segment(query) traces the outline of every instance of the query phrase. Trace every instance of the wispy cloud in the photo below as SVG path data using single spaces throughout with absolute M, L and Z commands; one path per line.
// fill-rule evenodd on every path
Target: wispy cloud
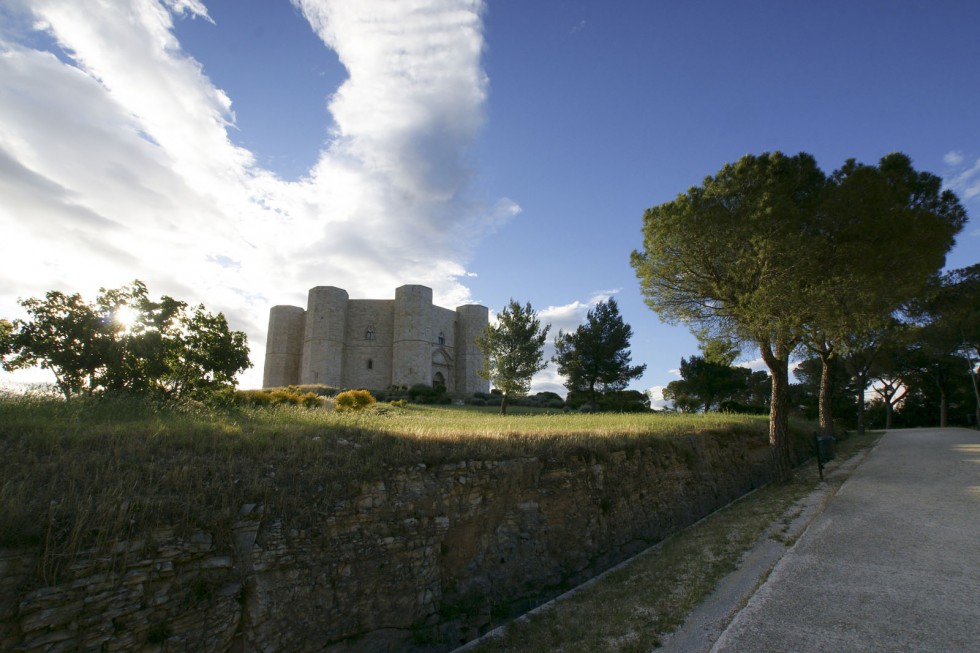
M 325 283 L 347 288 L 353 296 L 387 297 L 403 282 L 432 285 L 438 302 L 451 306 L 470 300 L 465 265 L 479 237 L 515 216 L 521 208 L 507 198 L 486 204 L 474 199 L 471 148 L 483 124 L 488 81 L 481 66 L 483 6 L 481 0 L 420 0 L 416 2 L 293 0 L 327 47 L 335 50 L 350 76 L 339 89 L 325 89 L 335 130 L 314 167 L 300 181 L 286 182 L 258 165 L 251 151 L 235 145 L 227 136 L 235 121 L 233 99 L 211 82 L 201 64 L 184 51 L 173 33 L 174 20 L 211 20 L 201 0 L 134 0 L 93 5 L 72 0 L 12 0 L 0 19 L 0 107 L 0 226 L 11 243 L 0 279 L 0 316 L 17 314 L 16 299 L 55 288 L 90 293 L 141 277 L 155 293 L 171 294 L 225 312 L 233 326 L 248 331 L 256 368 L 247 379 L 260 379 L 268 306 L 280 303 L 304 303 L 307 288 Z M 59 47 L 55 52 L 44 51 L 24 26 L 33 26 Z
M 951 151 L 944 156 L 944 161 L 949 167 L 944 177 L 946 186 L 955 191 L 967 207 L 968 213 L 975 217 L 980 207 L 980 158 L 971 165 L 967 164 L 968 158 L 962 151 Z M 975 228 L 967 234 L 972 238 L 980 237 L 980 228 Z
M 950 182 L 950 186 L 955 190 L 959 192 L 964 200 L 971 200 L 980 195 L 980 158 L 971 167 L 958 173 Z

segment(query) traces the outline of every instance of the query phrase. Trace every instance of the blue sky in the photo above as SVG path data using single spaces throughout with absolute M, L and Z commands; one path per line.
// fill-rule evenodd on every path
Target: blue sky
M 6 261 L 0 270 L 0 316 L 20 317 L 17 299 L 55 288 L 87 294 L 142 278 L 154 294 L 166 293 L 222 311 L 249 336 L 255 367 L 241 379 L 245 388 L 260 384 L 269 306 L 304 303 L 307 289 L 317 284 L 345 287 L 353 297 L 387 298 L 403 283 L 429 284 L 441 306 L 479 302 L 498 312 L 510 298 L 530 302 L 556 330 L 574 328 L 596 302 L 614 295 L 634 332 L 633 361 L 649 367 L 634 389 L 666 386 L 682 357 L 697 353 L 697 343 L 684 327 L 664 325 L 642 302 L 628 254 L 640 245 L 643 209 L 667 201 L 746 153 L 810 151 L 828 174 L 850 157 L 869 163 L 894 150 L 909 154 L 918 168 L 940 175 L 959 195 L 972 218 L 947 262 L 957 268 L 980 261 L 980 38 L 980 4 L 970 1 L 715 2 L 452 0 L 137 0 L 81 4 L 74 0 L 11 0 L 0 7 L 0 218 Z M 564 391 L 552 368 L 539 375 L 533 389 Z

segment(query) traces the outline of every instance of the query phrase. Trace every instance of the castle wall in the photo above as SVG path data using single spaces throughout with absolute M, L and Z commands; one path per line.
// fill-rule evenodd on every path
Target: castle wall
M 466 305 L 456 308 L 456 341 L 458 345 L 455 352 L 456 381 L 455 385 L 456 393 L 471 394 L 477 392 L 489 392 L 489 381 L 478 376 L 483 366 L 483 355 L 476 343 L 476 338 L 482 335 L 489 323 L 489 316 L 487 308 L 479 305 Z
M 431 334 L 432 290 L 424 286 L 407 285 L 396 289 L 393 323 L 393 359 L 392 384 L 410 386 L 414 384 L 432 385 L 431 357 L 431 344 L 433 339 Z
M 310 289 L 307 309 L 301 378 L 302 384 L 322 384 L 338 387 L 342 386 L 344 340 L 346 329 L 346 319 L 349 296 L 345 290 L 329 286 L 321 286 Z
M 340 388 L 385 389 L 392 385 L 405 386 L 442 382 L 451 393 L 489 392 L 489 382 L 478 377 L 484 360 L 474 341 L 488 325 L 488 309 L 478 305 L 461 306 L 456 311 L 432 305 L 432 289 L 418 285 L 406 285 L 395 290 L 395 300 L 351 300 L 345 290 L 330 286 L 319 286 L 310 290 L 307 309 L 290 306 L 276 306 L 271 310 L 263 379 L 263 387 L 276 387 L 294 384 L 322 384 Z
M 281 305 L 271 308 L 266 347 L 265 362 L 263 373 L 263 387 L 278 387 L 298 383 L 302 359 L 306 311 L 300 307 Z
M 346 333 L 345 339 L 343 387 L 352 388 L 383 389 L 392 385 L 392 344 L 394 305 L 393 300 L 349 300 L 348 305 Z

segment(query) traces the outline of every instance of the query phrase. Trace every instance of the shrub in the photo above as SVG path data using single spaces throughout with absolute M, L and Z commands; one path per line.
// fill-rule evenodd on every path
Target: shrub
M 332 397 L 339 393 L 340 389 L 335 387 L 322 384 L 306 384 L 302 385 L 291 385 L 286 387 L 297 394 L 303 394 L 303 395 L 311 393 L 324 397 Z
M 413 402 L 425 404 L 435 403 L 441 393 L 437 389 L 425 384 L 414 384 L 409 390 L 409 397 Z
M 291 386 L 284 388 L 280 388 L 256 390 L 245 390 L 236 392 L 235 403 L 259 408 L 286 405 L 292 405 L 313 408 L 319 407 L 324 399 L 320 395 L 312 391 L 302 392 L 303 386 Z
M 349 390 L 338 394 L 335 396 L 336 405 L 335 410 L 342 412 L 359 411 L 376 404 L 376 400 L 368 390 Z

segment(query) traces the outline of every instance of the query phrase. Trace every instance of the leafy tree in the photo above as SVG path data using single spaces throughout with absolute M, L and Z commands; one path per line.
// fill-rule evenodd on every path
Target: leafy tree
M 771 378 L 766 371 L 754 371 L 747 368 L 737 367 L 736 371 L 744 377 L 744 390 L 736 394 L 733 400 L 742 405 L 743 408 L 753 410 L 761 415 L 769 411 L 769 402 L 771 398 L 772 388 Z M 722 410 L 726 409 L 722 405 Z
M 805 288 L 820 276 L 811 251 L 826 179 L 811 155 L 768 154 L 744 157 L 675 199 L 645 211 L 643 251 L 634 251 L 631 259 L 647 304 L 669 323 L 685 322 L 703 333 L 756 343 L 773 379 L 770 410 L 770 440 L 776 478 L 788 479 L 791 475 L 787 403 L 789 358 L 801 341 L 807 310 Z
M 897 322 L 893 320 L 887 324 L 860 335 L 852 335 L 847 337 L 844 352 L 839 360 L 843 368 L 849 376 L 849 384 L 855 394 L 856 404 L 856 427 L 859 434 L 865 434 L 866 393 L 873 380 L 873 374 L 879 363 L 881 351 L 884 343 L 894 332 L 897 327 Z
M 107 339 L 104 324 L 95 310 L 83 300 L 80 294 L 67 295 L 59 291 L 48 291 L 44 299 L 32 298 L 20 302 L 30 317 L 29 321 L 15 320 L 9 342 L 14 356 L 3 364 L 7 370 L 27 368 L 37 365 L 52 372 L 55 376 L 57 386 L 67 400 L 79 393 L 90 393 L 95 389 L 100 372 L 104 371 Z
M 201 304 L 190 311 L 185 303 L 164 295 L 158 302 L 150 300 L 145 284 L 137 280 L 132 285 L 110 290 L 102 289 L 95 304 L 86 303 L 79 294 L 68 295 L 52 290 L 43 299 L 33 298 L 21 301 L 31 319 L 15 321 L 9 339 L 13 357 L 5 363 L 5 368 L 12 369 L 37 365 L 54 372 L 58 386 L 66 398 L 82 393 L 116 391 L 176 398 L 208 396 L 215 389 L 236 385 L 235 376 L 250 366 L 246 336 L 243 332 L 231 331 L 224 316 L 209 314 Z
M 745 376 L 729 364 L 710 361 L 707 357 L 694 355 L 688 359 L 682 358 L 680 364 L 681 379 L 668 384 L 664 392 L 665 399 L 671 399 L 684 413 L 699 410 L 706 412 L 718 407 L 722 402 L 735 399 L 737 395 L 747 389 Z
M 833 431 L 832 384 L 839 356 L 851 352 L 850 345 L 862 342 L 887 325 L 900 306 L 923 293 L 929 281 L 943 266 L 946 254 L 966 220 L 966 213 L 953 192 L 942 189 L 942 179 L 929 173 L 916 171 L 906 155 L 894 153 L 882 158 L 877 166 L 868 166 L 849 160 L 827 180 L 819 221 L 813 225 L 811 252 L 818 266 L 819 276 L 804 288 L 808 310 L 804 330 L 804 343 L 822 362 L 819 420 L 823 431 L 830 435 Z
M 7 356 L 11 354 L 13 350 L 13 324 L 8 320 L 0 319 L 0 363 L 4 362 Z
M 560 330 L 555 339 L 556 354 L 551 358 L 558 365 L 558 372 L 566 378 L 565 386 L 571 391 L 587 391 L 592 407 L 598 406 L 597 393 L 623 391 L 631 380 L 643 374 L 647 365 L 632 366 L 629 342 L 632 336 L 632 328 L 622 320 L 615 299 L 611 298 L 606 302 L 599 302 L 594 309 L 588 311 L 585 323 L 578 326 L 574 332 L 565 333 Z
M 801 407 L 805 419 L 816 420 L 822 410 L 826 414 L 832 413 L 827 407 L 828 403 L 834 415 L 856 415 L 855 394 L 851 385 L 851 376 L 836 357 L 826 363 L 817 355 L 799 361 L 793 372 L 799 383 L 792 386 L 792 405 Z
M 236 374 L 251 366 L 246 336 L 243 332 L 231 330 L 224 315 L 208 313 L 202 304 L 183 314 L 179 322 L 181 330 L 173 340 L 175 346 L 168 347 L 167 371 L 161 377 L 161 383 L 169 393 L 186 396 L 205 396 L 218 388 L 236 385 Z
M 916 325 L 913 329 L 913 338 L 906 354 L 906 364 L 911 380 L 932 384 L 939 395 L 940 426 L 947 426 L 950 397 L 968 375 L 975 406 L 975 420 L 980 421 L 980 392 L 978 388 L 977 369 L 972 361 L 973 357 L 980 356 L 980 270 L 980 263 L 967 268 L 952 271 L 937 280 L 930 294 L 911 307 L 911 316 Z
M 484 366 L 480 373 L 483 378 L 487 379 L 502 393 L 501 414 L 505 416 L 509 399 L 527 394 L 534 374 L 544 368 L 543 350 L 550 324 L 543 328 L 529 302 L 523 307 L 512 298 L 506 308 L 497 315 L 497 323 L 488 325 L 482 336 L 478 337 L 476 342 L 484 357 Z

